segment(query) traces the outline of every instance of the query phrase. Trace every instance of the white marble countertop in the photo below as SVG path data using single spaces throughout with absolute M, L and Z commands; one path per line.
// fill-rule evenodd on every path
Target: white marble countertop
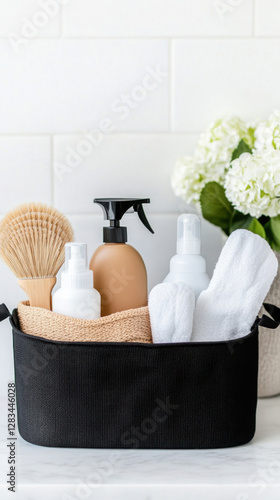
M 17 491 L 15 497 L 21 500 L 137 500 L 198 500 L 280 500 L 280 397 L 258 401 L 257 432 L 253 441 L 248 445 L 235 448 L 216 450 L 122 450 L 70 449 L 47 448 L 31 445 L 18 436 L 17 443 Z M 13 498 L 7 490 L 6 475 L 8 469 L 7 432 L 5 401 L 1 399 L 0 439 L 0 499 L 4 500 Z

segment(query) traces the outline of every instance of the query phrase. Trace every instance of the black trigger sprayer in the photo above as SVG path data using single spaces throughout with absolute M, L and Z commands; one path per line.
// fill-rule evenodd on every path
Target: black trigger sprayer
M 154 232 L 149 223 L 143 208 L 143 203 L 150 203 L 150 199 L 144 199 L 106 198 L 94 199 L 94 202 L 100 205 L 104 213 L 104 219 L 110 221 L 110 226 L 103 228 L 104 243 L 127 243 L 127 227 L 120 226 L 120 222 L 125 213 L 137 212 L 141 221 L 148 230 L 152 233 Z

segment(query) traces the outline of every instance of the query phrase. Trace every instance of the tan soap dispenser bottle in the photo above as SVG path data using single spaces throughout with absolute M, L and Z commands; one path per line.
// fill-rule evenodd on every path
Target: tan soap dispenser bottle
M 127 244 L 127 228 L 120 226 L 120 221 L 126 212 L 137 212 L 140 219 L 147 229 L 152 233 L 154 232 L 151 227 L 146 217 L 143 207 L 143 203 L 149 203 L 150 199 L 144 199 L 109 198 L 105 199 L 96 199 L 93 201 L 102 207 L 104 214 L 104 218 L 110 221 L 110 225 L 103 228 L 103 238 L 104 244 L 99 247 L 93 255 L 89 266 L 94 275 L 94 285 L 101 295 L 101 315 L 104 316 L 125 310 L 146 306 L 148 300 L 147 277 L 146 267 L 142 258 L 135 248 Z

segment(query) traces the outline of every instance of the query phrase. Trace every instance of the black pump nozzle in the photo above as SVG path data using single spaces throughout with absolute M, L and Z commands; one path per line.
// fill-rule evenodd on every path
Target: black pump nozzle
M 137 212 L 141 221 L 148 230 L 152 233 L 154 232 L 149 223 L 143 208 L 143 203 L 150 203 L 150 199 L 140 199 L 118 198 L 98 198 L 93 201 L 101 206 L 104 213 L 104 219 L 110 221 L 110 226 L 103 228 L 104 243 L 127 243 L 127 228 L 120 226 L 120 221 L 126 212 Z

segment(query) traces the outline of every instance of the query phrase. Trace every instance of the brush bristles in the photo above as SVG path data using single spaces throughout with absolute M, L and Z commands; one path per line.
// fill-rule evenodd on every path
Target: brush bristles
M 39 278 L 55 276 L 63 263 L 65 254 L 64 247 L 67 242 L 73 241 L 74 237 L 72 226 L 66 217 L 53 207 L 39 203 L 26 203 L 9 212 L 3 219 L 0 224 L 0 255 L 3 260 L 18 278 Z

